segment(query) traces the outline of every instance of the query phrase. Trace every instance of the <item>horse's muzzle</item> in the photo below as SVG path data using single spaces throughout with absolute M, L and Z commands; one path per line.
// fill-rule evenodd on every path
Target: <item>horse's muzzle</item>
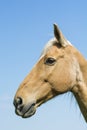
M 13 100 L 15 101 L 13 103 L 15 107 L 15 113 L 20 116 L 24 118 L 27 118 L 33 115 L 35 115 L 33 114 L 37 111 L 36 110 L 35 104 L 37 103 L 34 102 L 26 104 L 25 105 L 20 97 L 17 98 Z

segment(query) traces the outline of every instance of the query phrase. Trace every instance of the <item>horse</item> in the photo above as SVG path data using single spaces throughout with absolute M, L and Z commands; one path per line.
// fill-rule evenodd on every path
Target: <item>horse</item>
M 15 111 L 17 115 L 21 116 L 22 118 L 26 118 L 30 117 L 35 114 L 37 108 L 42 104 L 46 102 L 54 97 L 58 95 L 63 94 L 70 91 L 75 96 L 77 103 L 84 118 L 87 123 L 87 61 L 77 49 L 66 39 L 61 31 L 57 25 L 58 24 L 54 24 L 54 38 L 48 41 L 42 52 L 42 53 L 38 61 L 33 68 L 29 74 L 28 74 L 20 85 L 14 97 L 14 99 L 13 103 L 15 107 Z

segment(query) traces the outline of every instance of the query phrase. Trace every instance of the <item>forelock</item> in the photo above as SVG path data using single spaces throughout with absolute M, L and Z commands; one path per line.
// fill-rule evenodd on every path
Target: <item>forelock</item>
M 56 38 L 52 38 L 52 39 L 48 41 L 43 50 L 41 56 L 46 54 L 46 53 L 49 49 L 51 47 L 56 43 L 57 43 L 57 42 Z

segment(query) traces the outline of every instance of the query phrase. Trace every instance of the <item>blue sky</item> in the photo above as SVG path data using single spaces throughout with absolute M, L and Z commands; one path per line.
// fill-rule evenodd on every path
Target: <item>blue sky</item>
M 32 68 L 38 59 L 43 48 L 45 44 L 49 39 L 53 37 L 53 23 L 57 23 L 68 40 L 87 58 L 87 0 L 72 0 L 74 1 L 66 0 L 67 1 L 61 0 L 62 1 L 56 0 L 43 0 L 45 1 L 37 0 L 38 1 L 32 0 L 0 0 L 0 69 L 0 85 L 1 89 L 0 94 L 0 129 L 7 130 L 23 130 L 27 129 L 34 130 L 54 130 L 52 129 L 59 130 L 87 130 L 87 125 L 84 120 L 80 112 L 77 104 L 74 98 L 71 94 L 62 95 L 56 98 L 41 106 L 33 117 L 27 119 L 23 119 L 17 116 L 14 112 L 13 102 L 13 98 L 18 87 L 24 78 Z

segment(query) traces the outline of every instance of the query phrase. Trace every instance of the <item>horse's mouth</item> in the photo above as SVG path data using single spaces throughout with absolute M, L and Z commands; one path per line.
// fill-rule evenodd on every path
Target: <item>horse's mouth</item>
M 22 118 L 26 118 L 30 117 L 35 114 L 36 110 L 35 104 L 31 104 L 33 105 L 27 105 L 23 107 L 20 107 L 20 109 L 15 109 L 16 114 L 22 117 Z
M 24 105 L 22 104 L 17 106 L 17 108 L 15 105 L 15 112 L 17 115 L 23 117 L 21 118 L 26 118 L 30 117 L 34 115 L 36 111 L 37 106 L 38 107 L 43 103 L 45 102 L 43 100 L 39 100 L 39 101 L 27 104 L 28 105 Z
M 32 110 L 34 109 L 30 110 L 26 112 L 22 115 L 22 118 L 26 118 L 30 117 L 34 115 L 36 111 L 36 109 Z

